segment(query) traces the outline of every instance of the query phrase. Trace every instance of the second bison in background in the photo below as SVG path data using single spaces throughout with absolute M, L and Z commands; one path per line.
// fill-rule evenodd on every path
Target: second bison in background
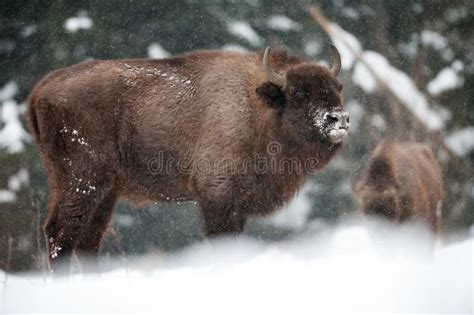
M 430 226 L 435 233 L 440 232 L 441 206 L 443 195 L 442 172 L 430 148 L 423 144 L 417 143 L 406 143 L 390 141 L 384 141 L 377 146 L 368 163 L 367 169 L 357 187 L 356 193 L 361 201 L 362 211 L 368 215 L 380 215 L 396 222 L 403 222 L 409 220 L 420 221 Z

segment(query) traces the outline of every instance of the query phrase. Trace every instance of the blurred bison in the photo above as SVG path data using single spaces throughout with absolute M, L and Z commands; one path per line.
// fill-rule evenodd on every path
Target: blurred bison
M 363 212 L 368 215 L 378 215 L 397 222 L 403 222 L 409 220 L 416 220 L 427 224 L 436 233 L 440 231 L 441 207 L 443 196 L 442 174 L 440 168 L 431 151 L 427 146 L 419 143 L 406 143 L 390 141 L 384 141 L 378 145 L 370 158 L 366 172 L 357 187 L 356 192 L 361 202 Z
M 271 54 L 268 48 L 263 54 L 216 51 L 197 51 L 162 60 L 144 60 L 89 61 L 52 72 L 36 85 L 29 98 L 29 124 L 38 144 L 49 179 L 51 194 L 45 231 L 49 247 L 50 266 L 53 270 L 59 261 L 68 262 L 72 251 L 96 257 L 102 236 L 111 218 L 115 201 L 120 197 L 139 202 L 194 200 L 200 203 L 205 232 L 208 236 L 241 232 L 248 216 L 270 213 L 290 200 L 310 173 L 322 168 L 336 155 L 347 135 L 349 119 L 343 107 L 340 83 L 337 78 L 341 65 L 339 53 L 333 46 L 334 65 L 330 70 L 316 63 L 308 62 L 280 51 Z

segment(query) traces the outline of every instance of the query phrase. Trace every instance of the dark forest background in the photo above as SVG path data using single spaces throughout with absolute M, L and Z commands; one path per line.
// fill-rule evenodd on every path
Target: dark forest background
M 286 0 L 208 1 L 186 0 L 160 1 L 132 0 L 102 1 L 74 1 L 2 0 L 0 7 L 0 177 L 0 267 L 14 271 L 20 271 L 44 268 L 44 239 L 41 228 L 45 218 L 48 195 L 47 180 L 35 146 L 25 133 L 20 139 L 20 146 L 16 148 L 3 144 L 22 131 L 10 123 L 17 115 L 24 128 L 25 100 L 33 85 L 49 71 L 90 59 L 147 58 L 159 55 L 162 48 L 171 55 L 202 48 L 211 49 L 229 48 L 253 51 L 269 46 L 287 48 L 291 53 L 315 60 L 330 60 L 329 37 L 308 12 L 308 5 L 318 5 L 327 18 L 355 36 L 365 50 L 375 51 L 385 56 L 389 63 L 409 75 L 418 89 L 424 94 L 431 106 L 445 109 L 450 114 L 444 127 L 435 131 L 428 129 L 413 118 L 396 97 L 381 88 L 370 95 L 353 82 L 353 69 L 344 69 L 342 75 L 346 105 L 353 121 L 350 138 L 340 157 L 327 169 L 311 178 L 311 182 L 303 192 L 309 210 L 304 216 L 304 223 L 296 227 L 282 225 L 270 220 L 255 220 L 247 227 L 246 234 L 264 241 L 278 240 L 314 230 L 322 225 L 334 223 L 357 212 L 358 204 L 352 193 L 352 188 L 362 172 L 368 157 L 380 139 L 387 137 L 425 142 L 433 148 L 443 168 L 447 196 L 443 208 L 443 233 L 447 236 L 468 230 L 474 224 L 474 192 L 472 184 L 474 153 L 473 149 L 456 150 L 446 144 L 448 137 L 459 131 L 469 131 L 474 122 L 474 3 L 470 0 L 353 0 L 290 1 Z M 152 252 L 171 252 L 200 240 L 198 208 L 194 203 L 158 204 L 138 209 L 128 203 L 120 203 L 102 250 L 103 257 L 118 255 L 122 257 Z M 430 93 L 427 86 L 443 69 L 451 67 L 457 60 L 463 65 L 455 70 L 462 83 L 440 93 Z M 230 25 L 250 26 L 258 38 L 245 36 L 246 30 L 236 31 Z M 433 41 L 423 39 L 425 34 L 440 35 Z

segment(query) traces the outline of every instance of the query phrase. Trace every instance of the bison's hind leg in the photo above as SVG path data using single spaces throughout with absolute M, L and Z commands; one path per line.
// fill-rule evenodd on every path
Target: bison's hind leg
M 37 100 L 30 104 L 33 127 L 36 131 L 40 151 L 48 176 L 51 192 L 45 232 L 48 243 L 48 251 L 50 266 L 53 271 L 59 268 L 65 271 L 69 270 L 70 258 L 77 245 L 79 250 L 94 255 L 97 251 L 92 248 L 97 247 L 106 225 L 111 214 L 116 195 L 115 189 L 117 181 L 117 163 L 116 146 L 113 129 L 114 125 L 106 122 L 98 109 L 92 105 L 86 115 L 80 106 L 74 103 L 69 105 L 62 100 L 57 104 L 49 100 Z
M 45 233 L 48 246 L 48 254 L 50 270 L 56 273 L 69 273 L 71 255 L 75 249 L 90 256 L 96 256 L 102 235 L 104 232 L 110 219 L 113 208 L 116 198 L 116 194 L 112 185 L 101 185 L 89 190 L 83 189 L 73 186 L 62 189 L 55 188 L 52 193 L 49 203 L 48 216 L 45 226 Z
M 47 242 L 49 265 L 51 271 L 58 273 L 65 273 L 69 272 L 70 258 L 75 245 L 76 240 L 80 233 L 87 208 L 86 202 L 83 199 L 72 192 L 64 191 L 53 191 L 48 206 L 48 215 L 44 229 Z
M 98 255 L 102 238 L 110 222 L 117 197 L 117 193 L 112 189 L 106 191 L 102 191 L 102 196 L 96 199 L 96 203 L 86 217 L 75 247 L 75 253 L 82 265 L 83 270 L 95 272 L 99 272 Z

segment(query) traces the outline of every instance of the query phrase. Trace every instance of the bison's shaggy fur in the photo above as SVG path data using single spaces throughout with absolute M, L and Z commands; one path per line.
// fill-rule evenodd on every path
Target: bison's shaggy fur
M 200 204 L 206 235 L 242 232 L 247 216 L 270 213 L 289 200 L 302 184 L 309 173 L 322 168 L 332 159 L 341 147 L 348 125 L 347 113 L 343 111 L 341 85 L 337 78 L 337 63 L 331 71 L 315 63 L 307 62 L 281 51 L 271 54 L 267 60 L 275 73 L 264 67 L 263 54 L 214 51 L 199 51 L 161 60 L 89 61 L 50 73 L 36 85 L 30 95 L 28 112 L 30 127 L 36 138 L 48 176 L 51 193 L 45 230 L 49 246 L 50 266 L 69 257 L 72 251 L 96 256 L 102 236 L 111 218 L 115 202 L 120 196 L 136 202 L 194 200 Z M 258 168 L 262 160 L 267 168 Z
M 440 232 L 441 206 L 443 195 L 443 187 L 441 170 L 430 148 L 423 144 L 417 143 L 406 143 L 390 141 L 384 141 L 378 145 L 368 163 L 367 169 L 357 188 L 357 193 L 361 201 L 362 209 L 367 215 L 379 215 L 397 222 L 403 222 L 408 220 L 421 221 L 430 227 L 436 233 Z

